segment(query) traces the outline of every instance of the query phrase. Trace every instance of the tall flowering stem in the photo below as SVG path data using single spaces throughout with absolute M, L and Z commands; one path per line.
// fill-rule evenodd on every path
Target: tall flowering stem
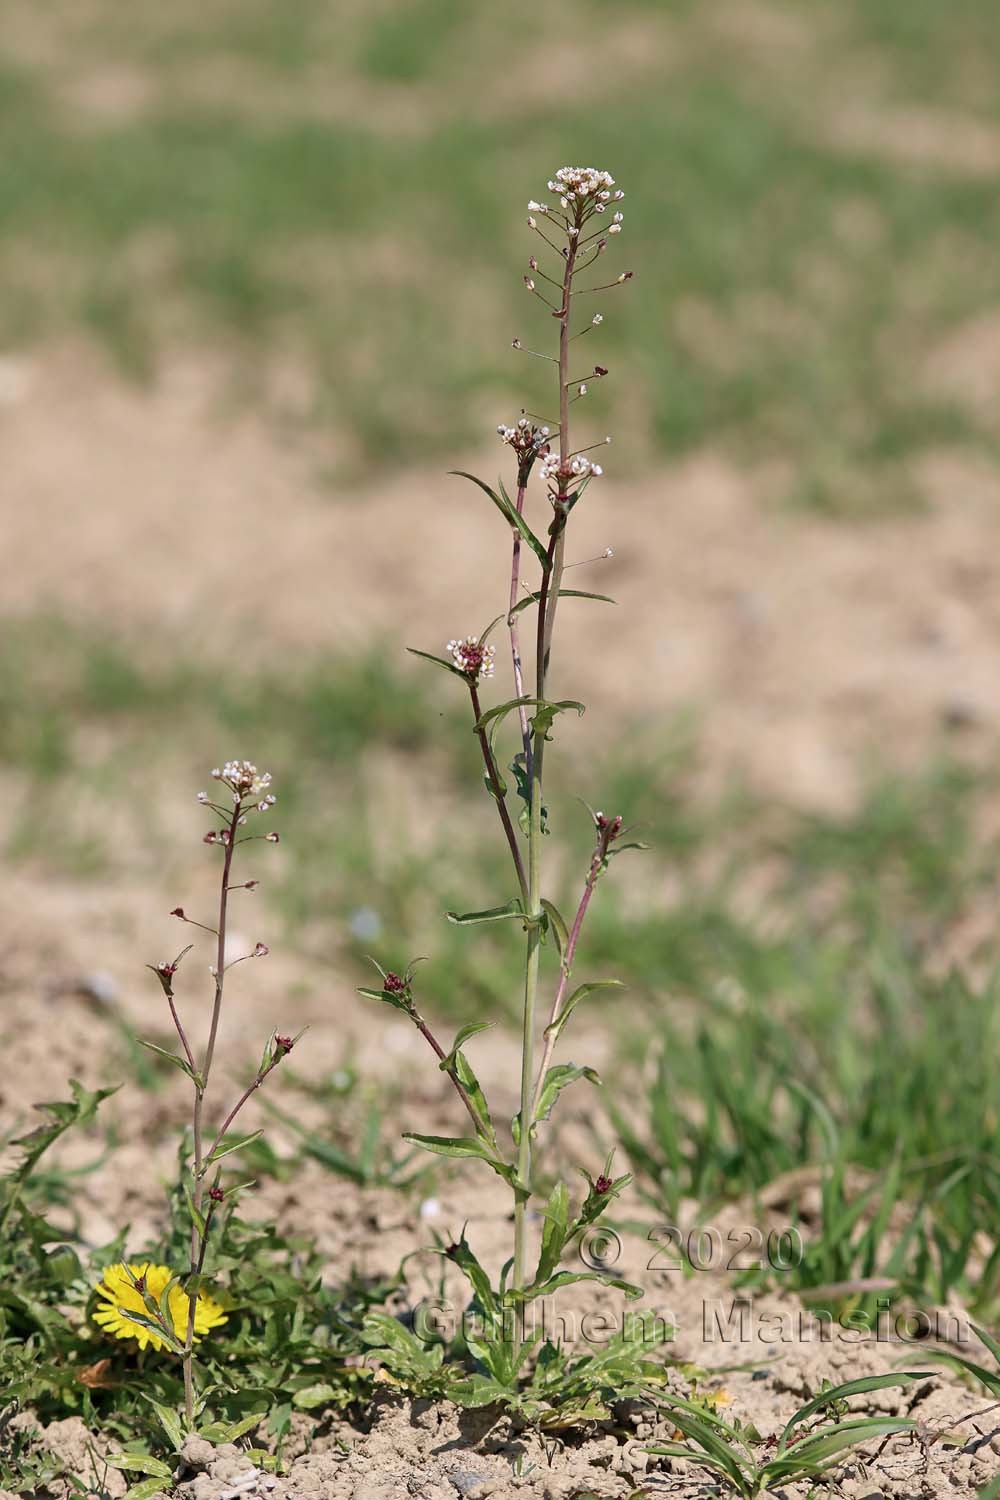
M 408 1138 L 445 1155 L 482 1158 L 508 1183 L 514 1197 L 514 1242 L 508 1277 L 502 1280 L 495 1305 L 516 1308 L 562 1284 L 554 1271 L 572 1238 L 600 1215 L 629 1179 L 584 1173 L 590 1186 L 575 1218 L 570 1218 L 567 1187 L 557 1183 L 544 1214 L 545 1230 L 536 1270 L 529 1271 L 528 1210 L 534 1191 L 533 1157 L 540 1129 L 563 1088 L 581 1078 L 598 1082 L 593 1069 L 552 1062 L 562 1032 L 582 998 L 614 981 L 595 981 L 569 991 L 569 980 L 592 898 L 613 854 L 634 846 L 618 843 L 622 818 L 594 814 L 595 842 L 573 921 L 567 924 L 545 892 L 543 854 L 548 818 L 544 789 L 546 750 L 557 715 L 581 704 L 552 700 L 548 687 L 557 611 L 564 589 L 566 539 L 570 518 L 591 480 L 601 476 L 603 468 L 588 455 L 611 438 L 574 449 L 571 426 L 572 410 L 609 371 L 597 363 L 583 373 L 574 366 L 578 340 L 598 330 L 604 317 L 598 310 L 574 328 L 579 296 L 623 285 L 631 272 L 593 286 L 586 278 L 622 228 L 621 191 L 606 171 L 566 166 L 547 184 L 557 203 L 529 202 L 528 226 L 544 243 L 545 266 L 532 254 L 524 280 L 525 289 L 547 307 L 546 325 L 559 324 L 555 350 L 528 348 L 516 337 L 513 349 L 551 363 L 557 380 L 554 418 L 525 413 L 497 432 L 516 460 L 514 495 L 467 474 L 490 498 L 510 527 L 512 542 L 508 609 L 481 633 L 449 641 L 446 656 L 429 658 L 466 681 L 488 789 L 497 807 L 516 876 L 517 893 L 502 906 L 448 917 L 458 924 L 514 921 L 522 926 L 525 941 L 521 1037 L 520 1108 L 511 1125 L 511 1151 L 502 1146 L 464 1046 L 483 1023 L 464 1025 L 449 1053 L 428 1036 L 441 1068 L 454 1083 L 473 1126 L 474 1136 L 436 1137 L 408 1133 Z M 496 650 L 487 638 L 502 619 L 506 622 L 514 698 L 483 710 L 482 687 L 496 675 Z M 559 968 L 537 1068 L 538 1006 L 543 945 L 558 948 Z M 509 767 L 522 805 L 516 819 L 496 740 L 511 715 L 516 715 L 521 746 Z M 383 971 L 383 989 L 362 992 L 402 1009 L 427 1037 L 413 1002 L 408 969 L 405 983 Z M 467 1272 L 482 1310 L 482 1271 L 464 1237 L 446 1252 Z M 520 615 L 533 607 L 534 674 L 530 677 L 522 656 Z M 538 532 L 530 517 L 531 480 L 541 478 L 549 523 Z M 537 584 L 529 588 L 521 577 L 526 562 L 540 568 Z
M 218 821 L 204 836 L 204 843 L 223 851 L 215 926 L 190 918 L 182 907 L 175 908 L 170 915 L 214 938 L 215 961 L 211 968 L 213 995 L 208 1037 L 200 1064 L 180 1016 L 173 984 L 188 947 L 175 960 L 149 966 L 159 979 L 184 1056 L 163 1053 L 189 1077 L 193 1091 L 189 1175 L 183 1185 L 190 1217 L 190 1264 L 185 1287 L 189 1300 L 189 1313 L 182 1341 L 165 1325 L 161 1328 L 162 1340 L 182 1358 L 187 1422 L 193 1424 L 195 1412 L 194 1346 L 196 1339 L 196 1313 L 201 1301 L 201 1284 L 213 1221 L 220 1206 L 236 1189 L 222 1189 L 220 1159 L 256 1138 L 258 1131 L 237 1142 L 228 1142 L 227 1135 L 243 1107 L 299 1039 L 272 1033 L 255 1074 L 206 1141 L 206 1104 L 218 1040 L 228 971 L 241 962 L 266 957 L 269 949 L 258 941 L 251 951 L 231 959 L 226 949 L 230 894 L 255 891 L 259 882 L 253 879 L 235 883 L 233 876 L 237 847 L 250 842 L 278 843 L 278 833 L 246 833 L 251 816 L 269 813 L 277 798 L 270 789 L 271 776 L 247 760 L 231 761 L 211 772 L 220 789 L 216 801 L 206 792 L 198 793 L 198 800 Z M 147 1310 L 156 1322 L 155 1308 L 147 1303 Z

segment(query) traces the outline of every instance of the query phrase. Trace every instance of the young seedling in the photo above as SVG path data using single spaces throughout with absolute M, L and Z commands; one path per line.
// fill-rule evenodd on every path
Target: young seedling
M 472 726 L 510 860 L 513 894 L 492 909 L 447 915 L 461 926 L 508 923 L 524 932 L 524 971 L 521 1025 L 520 1107 L 506 1136 L 498 1132 L 464 1046 L 487 1022 L 470 1021 L 446 1050 L 416 1005 L 412 966 L 402 975 L 380 969 L 382 986 L 361 991 L 406 1013 L 435 1054 L 469 1122 L 464 1136 L 406 1135 L 408 1139 L 445 1156 L 481 1159 L 505 1181 L 513 1197 L 513 1244 L 498 1290 L 493 1291 L 465 1238 L 443 1251 L 465 1272 L 474 1289 L 477 1312 L 486 1316 L 489 1335 L 480 1344 L 480 1360 L 510 1373 L 521 1365 L 518 1349 L 499 1349 L 505 1313 L 572 1281 L 591 1278 L 609 1282 L 636 1296 L 639 1291 L 599 1271 L 559 1271 L 567 1246 L 601 1216 L 630 1179 L 605 1170 L 588 1179 L 587 1195 L 574 1215 L 566 1184 L 559 1182 L 548 1199 L 537 1265 L 529 1268 L 528 1211 L 535 1189 L 533 1161 L 540 1133 L 563 1089 L 577 1081 L 600 1082 L 593 1068 L 553 1060 L 562 1035 L 579 1003 L 614 980 L 569 985 L 580 939 L 595 890 L 615 854 L 641 845 L 625 841 L 622 817 L 592 811 L 593 846 L 575 913 L 568 922 L 549 897 L 543 853 L 549 820 L 545 789 L 546 752 L 559 715 L 584 712 L 581 702 L 554 699 L 549 687 L 559 600 L 567 595 L 608 602 L 605 596 L 562 587 L 570 516 L 602 469 L 594 454 L 611 440 L 575 444 L 571 422 L 576 406 L 609 371 L 581 357 L 579 339 L 599 331 L 604 315 L 587 300 L 592 293 L 616 291 L 632 278 L 630 270 L 601 277 L 605 253 L 622 230 L 621 191 L 607 172 L 566 166 L 548 184 L 553 203 L 529 202 L 528 227 L 541 243 L 524 276 L 525 289 L 548 309 L 547 326 L 555 325 L 554 352 L 529 350 L 516 338 L 513 347 L 551 363 L 555 414 L 550 420 L 527 412 L 497 431 L 513 462 L 513 498 L 501 478 L 496 488 L 467 473 L 500 513 L 512 540 L 507 608 L 480 632 L 449 640 L 446 657 L 415 651 L 459 680 L 468 695 Z M 497 673 L 498 650 L 489 637 L 503 625 L 513 696 L 486 708 L 480 694 Z M 548 944 L 555 948 L 559 967 L 543 1024 L 539 1018 L 542 949 Z M 508 722 L 516 729 L 516 752 L 505 770 L 498 740 Z M 529 519 L 529 486 L 534 476 L 542 482 L 530 497 L 548 516 L 544 527 Z M 531 621 L 530 647 L 521 642 L 522 620 Z M 536 576 L 526 585 L 522 573 L 528 563 Z
M 772 1492 L 775 1486 L 809 1480 L 818 1481 L 851 1449 L 877 1438 L 884 1438 L 918 1427 L 912 1418 L 855 1415 L 843 1404 L 852 1396 L 928 1378 L 926 1371 L 860 1378 L 825 1390 L 795 1412 L 779 1436 L 764 1438 L 752 1427 L 728 1423 L 702 1405 L 672 1397 L 665 1405 L 665 1415 L 688 1441 L 651 1445 L 646 1451 L 654 1455 L 686 1459 L 709 1469 L 746 1500 Z M 834 1420 L 825 1420 L 832 1407 Z
M 220 787 L 218 802 L 202 791 L 197 799 L 219 822 L 204 837 L 204 843 L 220 851 L 222 864 L 217 911 L 214 926 L 194 920 L 179 906 L 170 915 L 210 935 L 215 943 L 215 962 L 211 965 L 212 1001 L 208 1040 L 199 1060 L 179 1014 L 173 985 L 180 965 L 192 944 L 171 961 L 148 966 L 160 982 L 183 1053 L 175 1054 L 146 1041 L 142 1044 L 180 1069 L 191 1082 L 193 1094 L 190 1135 L 186 1144 L 187 1164 L 183 1189 L 190 1220 L 190 1266 L 181 1289 L 178 1275 L 157 1281 L 154 1297 L 149 1267 L 123 1265 L 112 1268 L 119 1280 L 106 1276 L 102 1292 L 113 1316 L 117 1309 L 127 1331 L 132 1325 L 157 1347 L 166 1347 L 182 1361 L 187 1424 L 192 1427 L 195 1413 L 194 1346 L 197 1336 L 220 1320 L 203 1286 L 203 1273 L 214 1217 L 242 1186 L 222 1187 L 220 1160 L 259 1139 L 260 1129 L 235 1138 L 229 1133 L 244 1106 L 295 1045 L 298 1038 L 275 1033 L 267 1040 L 257 1071 L 217 1125 L 208 1123 L 206 1103 L 215 1057 L 228 972 L 242 961 L 266 957 L 269 949 L 260 941 L 248 952 L 232 957 L 227 950 L 228 903 L 233 892 L 253 892 L 260 883 L 255 879 L 235 881 L 236 849 L 250 842 L 278 843 L 277 832 L 245 833 L 251 819 L 269 813 L 276 799 L 270 789 L 271 777 L 246 760 L 228 762 L 211 774 Z

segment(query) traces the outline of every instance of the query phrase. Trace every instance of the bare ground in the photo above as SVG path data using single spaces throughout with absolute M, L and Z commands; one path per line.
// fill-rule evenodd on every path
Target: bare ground
M 927 502 L 924 514 L 855 525 L 784 512 L 771 503 L 780 479 L 708 452 L 641 480 L 602 480 L 580 508 L 572 556 L 587 559 L 613 545 L 615 558 L 573 575 L 573 584 L 615 594 L 619 607 L 567 605 L 558 691 L 589 700 L 595 727 L 616 710 L 652 717 L 693 704 L 704 712 L 707 774 L 740 769 L 761 789 L 812 807 L 849 804 L 866 750 L 908 763 L 944 733 L 981 755 L 995 743 L 1000 707 L 1000 477 L 984 464 L 958 452 L 941 452 L 916 475 Z M 50 608 L 161 648 L 201 649 L 214 661 L 230 650 L 274 660 L 323 647 L 366 647 L 373 639 L 435 650 L 452 634 L 476 629 L 504 603 L 504 527 L 477 491 L 435 473 L 415 473 L 339 494 L 318 477 L 335 457 L 317 440 L 218 412 L 214 371 L 178 364 L 152 394 L 118 386 L 76 349 L 5 363 L 0 375 L 6 618 Z M 22 1120 L 33 1101 L 62 1096 L 66 1074 L 105 1082 L 111 1036 L 106 1007 L 154 1040 L 162 1022 L 138 967 L 174 941 L 166 912 L 177 892 L 127 889 L 122 882 L 63 883 L 21 873 L 1 877 L 0 985 L 5 1003 L 0 1115 Z M 404 1403 L 388 1390 L 368 1432 L 351 1434 L 348 1453 L 322 1438 L 273 1489 L 240 1489 L 241 1495 L 398 1497 L 628 1495 L 647 1472 L 635 1439 L 602 1430 L 551 1455 L 502 1423 L 481 1430 L 448 1407 Z M 906 1348 L 815 1337 L 792 1297 L 755 1301 L 752 1348 L 705 1339 L 704 1306 L 733 1294 L 716 1276 L 660 1284 L 642 1239 L 626 1241 L 622 1268 L 646 1281 L 649 1304 L 670 1314 L 679 1330 L 671 1351 L 712 1368 L 761 1359 L 768 1374 L 720 1373 L 735 1413 L 771 1433 L 820 1382 L 892 1368 Z M 452 1125 L 434 1070 L 421 1075 L 413 1032 L 361 1009 L 343 976 L 279 955 L 270 967 L 247 965 L 229 1050 L 248 1057 L 271 1026 L 313 1025 L 302 1067 L 320 1073 L 351 1055 L 372 1075 L 415 1078 L 406 1124 Z M 848 1466 L 843 1494 L 904 1497 L 966 1494 L 996 1471 L 1000 1424 L 969 1391 L 937 1375 L 905 1397 L 883 1392 L 888 1408 L 910 1400 L 925 1433 Z M 426 1227 L 415 1204 L 343 1188 L 311 1167 L 293 1189 L 265 1188 L 259 1209 L 316 1234 L 332 1265 L 390 1271 Z M 84 1181 L 79 1205 L 87 1238 L 98 1244 L 128 1219 L 139 1241 L 158 1215 L 171 1153 L 150 1146 L 146 1102 L 119 1095 L 109 1105 L 125 1141 L 114 1164 Z M 444 1182 L 434 1223 L 456 1230 L 468 1218 L 470 1239 L 492 1264 L 509 1234 L 503 1203 L 471 1174 L 458 1174 Z M 217 1496 L 247 1464 L 240 1454 L 193 1452 L 185 1497 Z M 498 1039 L 482 1067 L 502 1093 L 511 1074 L 509 1044 Z M 657 1471 L 648 1493 L 695 1494 L 695 1475 Z M 274 1014 L 274 998 L 299 981 L 294 1017 Z M 463 464 L 493 475 L 502 455 L 490 449 Z M 768 1337 L 773 1313 L 795 1323 L 791 1339 Z M 86 993 L 95 970 L 110 979 L 109 1001 Z M 81 1443 L 78 1425 L 60 1424 L 51 1442 Z M 599 1062 L 600 1036 L 581 1037 L 581 1052 Z M 959 1448 L 930 1439 L 962 1423 Z M 175 1095 L 166 1092 L 156 1126 L 171 1121 Z M 589 1303 L 570 1295 L 563 1309 L 581 1316 Z

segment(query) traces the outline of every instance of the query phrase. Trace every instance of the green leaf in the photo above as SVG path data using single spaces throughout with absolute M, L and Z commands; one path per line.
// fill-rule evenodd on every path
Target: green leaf
M 500 1155 L 496 1135 L 486 1097 L 475 1073 L 464 1052 L 460 1051 L 455 1054 L 455 1058 L 451 1073 L 463 1087 L 476 1116 L 479 1133 L 491 1148 L 494 1154 Z
M 408 1013 L 410 1008 L 403 996 L 397 993 L 371 987 L 358 987 L 357 992 L 363 996 L 381 1001 L 390 1005 L 397 1009 Z
M 546 1037 L 551 1036 L 557 1041 L 575 1007 L 590 994 L 602 989 L 617 988 L 625 988 L 621 980 L 599 980 L 580 985 L 564 1003 L 558 1016 L 545 1030 Z
M 537 1283 L 546 1281 L 557 1269 L 568 1235 L 569 1194 L 565 1184 L 559 1181 L 553 1189 L 544 1212 L 544 1222 L 539 1260 L 533 1281 Z
M 473 1375 L 467 1379 L 456 1382 L 448 1389 L 448 1398 L 464 1409 L 474 1409 L 506 1402 L 511 1394 L 510 1387 L 503 1385 L 494 1378 L 481 1375 Z
M 165 1493 L 166 1488 L 172 1481 L 165 1481 L 159 1478 L 149 1478 L 141 1481 L 127 1490 L 124 1500 L 151 1500 L 151 1497 Z
M 551 566 L 545 546 L 533 532 L 504 491 L 500 495 L 476 476 L 466 471 L 450 471 L 454 476 L 466 478 L 483 490 L 493 502 L 510 526 L 518 531 L 535 553 L 543 569 L 547 573 Z
M 512 1289 L 508 1294 L 509 1299 L 516 1301 L 530 1301 L 542 1296 L 550 1295 L 562 1287 L 584 1281 L 592 1281 L 622 1291 L 628 1300 L 634 1300 L 643 1296 L 643 1289 L 621 1278 L 593 1270 L 584 1272 L 559 1271 L 540 1284 L 533 1283 L 523 1290 Z
M 184 1058 L 148 1041 L 139 1038 L 139 1044 L 177 1067 L 192 1081 L 200 1086 L 200 1076 L 196 1074 Z
M 183 1445 L 184 1437 L 179 1415 L 175 1410 L 160 1403 L 147 1396 L 146 1398 L 155 1411 L 173 1451 L 178 1453 Z
M 550 739 L 550 731 L 555 718 L 558 713 L 575 709 L 580 717 L 585 713 L 585 705 L 575 700 L 564 700 L 554 703 L 543 704 L 531 720 L 532 730 L 535 735 L 543 735 L 546 739 Z
M 418 1145 L 430 1151 L 447 1156 L 461 1158 L 473 1157 L 484 1160 L 506 1181 L 513 1185 L 516 1170 L 498 1158 L 484 1141 L 478 1138 L 453 1138 L 408 1132 L 403 1132 L 403 1139 Z
M 205 1166 L 213 1164 L 227 1155 L 244 1148 L 259 1139 L 263 1134 L 263 1129 L 258 1129 L 248 1134 L 230 1141 L 225 1138 L 210 1154 L 206 1159 Z
M 913 1429 L 918 1425 L 912 1418 L 873 1418 L 869 1417 L 840 1423 L 805 1437 L 765 1466 L 763 1472 L 768 1481 L 804 1474 L 816 1476 L 826 1468 L 830 1459 L 846 1450 L 875 1438 Z
M 439 1065 L 441 1069 L 447 1071 L 459 1049 L 463 1047 L 466 1041 L 485 1030 L 493 1029 L 495 1022 L 472 1022 L 463 1026 L 456 1035 L 451 1050 Z
M 165 1328 L 150 1316 L 133 1311 L 119 1308 L 121 1315 L 153 1335 L 167 1345 L 173 1353 L 181 1356 L 184 1352 L 184 1345 L 175 1335 L 172 1331 Z
M 299 1390 L 292 1397 L 293 1406 L 305 1410 L 310 1410 L 323 1404 L 337 1401 L 340 1394 L 335 1387 L 327 1383 L 320 1382 Z
M 107 1455 L 106 1462 L 112 1467 L 127 1472 L 132 1472 L 170 1481 L 172 1478 L 172 1472 L 168 1465 L 159 1459 L 147 1454 L 122 1453 Z
M 491 1318 L 497 1317 L 499 1313 L 499 1306 L 487 1274 L 466 1241 L 464 1228 L 460 1241 L 448 1250 L 448 1256 L 459 1268 L 470 1282 L 481 1310 Z
M 543 897 L 540 904 L 550 920 L 548 926 L 554 936 L 560 961 L 563 961 L 569 942 L 569 932 L 565 920 L 555 905 Z
M 406 647 L 408 652 L 439 665 L 458 677 L 468 685 L 470 679 L 467 673 L 458 668 L 454 663 L 429 653 L 410 647 Z
M 778 1444 L 778 1456 L 788 1446 L 795 1428 L 821 1408 L 857 1394 L 862 1394 L 873 1390 L 907 1385 L 914 1381 L 934 1378 L 931 1372 L 919 1371 L 858 1378 L 822 1392 L 798 1410 L 785 1426 Z
M 446 913 L 447 920 L 456 925 L 473 925 L 515 919 L 530 921 L 517 898 L 513 898 L 503 906 L 461 914 L 451 911 Z
M 585 1079 L 592 1084 L 600 1086 L 601 1080 L 599 1074 L 591 1067 L 564 1063 L 554 1065 L 547 1070 L 543 1084 L 533 1122 L 536 1124 L 549 1118 L 553 1107 L 561 1091 L 579 1079 Z
M 541 596 L 539 590 L 527 594 L 510 610 L 496 616 L 480 634 L 480 641 L 485 642 L 498 624 L 509 619 L 527 609 L 538 602 Z M 591 592 L 563 588 L 558 591 L 558 598 L 568 597 L 583 598 L 614 605 L 618 602 L 606 595 Z

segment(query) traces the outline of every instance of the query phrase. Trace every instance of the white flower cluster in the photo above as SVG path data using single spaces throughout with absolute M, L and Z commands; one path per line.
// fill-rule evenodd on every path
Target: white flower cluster
M 615 188 L 615 182 L 611 174 L 592 167 L 561 167 L 547 185 L 550 192 L 559 194 L 561 208 L 568 209 L 571 204 L 582 203 L 597 212 L 604 212 L 609 203 L 620 201 L 624 196 L 623 191 Z M 528 211 L 545 213 L 549 212 L 549 206 L 531 202 Z M 620 214 L 616 219 L 620 224 Z
M 561 477 L 577 479 L 603 476 L 603 469 L 601 465 L 593 462 L 581 453 L 570 456 L 565 472 L 561 469 L 558 453 L 554 452 L 543 458 L 540 468 L 541 477 L 547 481 L 557 480 Z
M 533 447 L 537 450 L 545 446 L 549 439 L 551 429 L 547 426 L 535 427 L 527 417 L 521 416 L 513 427 L 502 423 L 498 425 L 497 432 L 503 442 L 520 451 Z
M 463 639 L 454 639 L 448 642 L 446 648 L 459 669 L 475 680 L 492 677 L 495 672 L 495 646 L 480 644 L 477 636 L 470 635 Z
M 268 791 L 272 780 L 271 772 L 259 772 L 254 764 L 246 760 L 230 760 L 221 768 L 216 768 L 211 771 L 212 778 L 221 782 L 231 790 L 235 802 L 253 799 L 257 800 L 257 811 L 264 812 L 276 803 L 276 796 Z M 208 800 L 206 794 L 198 793 L 198 800 L 204 802 Z

